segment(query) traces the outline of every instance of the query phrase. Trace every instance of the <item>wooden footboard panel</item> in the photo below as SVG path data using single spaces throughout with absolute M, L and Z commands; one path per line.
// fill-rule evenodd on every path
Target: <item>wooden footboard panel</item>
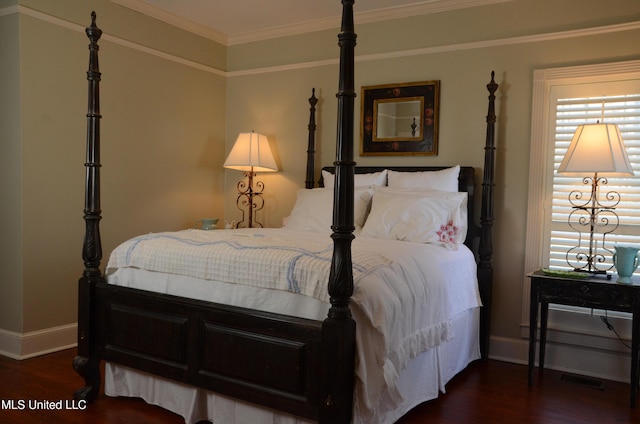
M 272 408 L 313 419 L 318 419 L 321 391 L 324 386 L 321 343 L 321 322 L 143 291 L 100 283 L 96 286 L 97 324 L 96 354 L 99 358 L 259 404 Z

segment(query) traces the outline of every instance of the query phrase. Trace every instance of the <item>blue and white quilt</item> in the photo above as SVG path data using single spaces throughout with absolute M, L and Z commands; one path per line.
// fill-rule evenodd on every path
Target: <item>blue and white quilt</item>
M 241 229 L 237 230 L 190 230 L 143 235 L 124 242 L 111 255 L 105 272 L 109 283 L 258 309 L 257 304 L 268 305 L 264 310 L 291 315 L 290 309 L 300 299 L 321 305 L 313 319 L 324 319 L 329 306 L 327 288 L 334 241 L 325 233 L 301 233 L 283 229 Z M 474 256 L 464 245 L 455 252 L 436 245 L 370 238 L 357 236 L 352 244 L 354 287 L 351 308 L 357 326 L 356 409 L 367 410 L 375 409 L 382 392 L 393 393 L 397 376 L 411 358 L 454 337 L 451 321 L 457 314 L 480 305 Z M 306 302 L 300 309 L 311 309 Z

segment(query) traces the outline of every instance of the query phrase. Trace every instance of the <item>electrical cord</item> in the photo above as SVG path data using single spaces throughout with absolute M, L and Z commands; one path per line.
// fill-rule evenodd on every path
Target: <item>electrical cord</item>
M 605 316 L 600 316 L 601 321 L 605 324 L 610 331 L 614 332 L 621 344 L 622 344 L 626 347 L 631 350 L 632 349 L 621 337 L 615 329 L 613 325 L 609 322 L 608 318 L 607 311 L 605 311 Z

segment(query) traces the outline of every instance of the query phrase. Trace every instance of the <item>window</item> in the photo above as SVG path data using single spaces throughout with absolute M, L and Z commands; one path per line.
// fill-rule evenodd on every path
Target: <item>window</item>
M 577 245 L 579 235 L 568 226 L 568 214 L 572 210 L 567 197 L 572 190 L 589 190 L 580 177 L 559 175 L 555 172 L 563 158 L 577 125 L 600 121 L 619 125 L 627 152 L 635 172 L 636 177 L 608 177 L 608 185 L 601 186 L 600 199 L 610 190 L 618 191 L 622 200 L 616 207 L 615 211 L 619 216 L 619 227 L 605 239 L 607 244 L 613 251 L 613 243 L 640 243 L 640 163 L 640 60 L 615 63 L 539 70 L 534 72 L 532 124 L 525 271 L 531 272 L 542 267 L 550 267 L 558 269 L 571 269 L 566 259 L 567 248 Z M 529 280 L 525 277 L 524 286 L 522 323 L 528 322 L 529 304 Z M 611 265 L 611 258 L 609 254 L 605 261 Z
M 591 184 L 584 184 L 583 177 L 560 175 L 556 171 L 565 154 L 577 126 L 583 124 L 600 122 L 618 124 L 629 159 L 635 172 L 640 176 L 640 80 L 612 83 L 563 86 L 553 87 L 550 95 L 551 110 L 555 110 L 554 129 L 552 197 L 546 245 L 549 257 L 548 267 L 559 269 L 572 269 L 572 266 L 584 266 L 587 261 L 575 262 L 575 255 L 567 256 L 567 252 L 582 245 L 581 251 L 586 252 L 588 244 L 588 227 L 583 227 L 582 240 L 579 240 L 580 233 L 569 226 L 569 215 L 573 210 L 569 198 L 570 193 L 580 192 L 586 200 L 590 195 Z M 607 221 L 600 221 L 596 227 L 594 255 L 602 255 L 603 263 L 595 265 L 597 269 L 605 270 L 610 269 L 612 262 L 613 243 L 640 244 L 640 179 L 633 176 L 605 176 L 607 183 L 600 186 L 599 201 L 605 206 L 613 206 L 615 214 L 602 215 Z M 621 93 L 613 95 L 598 95 L 590 96 L 590 92 Z M 585 174 L 585 178 L 594 174 Z

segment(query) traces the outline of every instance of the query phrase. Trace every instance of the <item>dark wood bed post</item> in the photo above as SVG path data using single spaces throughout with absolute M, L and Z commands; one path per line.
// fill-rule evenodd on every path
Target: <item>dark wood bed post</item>
M 316 106 L 318 100 L 315 95 L 315 87 L 312 90 L 312 96 L 308 99 L 310 106 L 310 114 L 308 128 L 308 138 L 307 161 L 305 188 L 310 189 L 314 188 L 315 184 L 315 142 L 316 122 L 315 118 Z
M 328 315 L 322 326 L 322 335 L 325 346 L 324 363 L 326 367 L 327 385 L 320 411 L 320 423 L 335 424 L 351 422 L 355 373 L 355 322 L 352 318 L 349 306 L 354 287 L 352 266 L 351 245 L 354 235 L 354 171 L 355 163 L 353 159 L 354 141 L 354 103 L 356 94 L 354 88 L 354 50 L 356 43 L 356 35 L 354 31 L 353 0 L 341 0 L 343 5 L 341 31 L 339 35 L 340 57 L 340 70 L 338 98 L 338 109 L 334 195 L 333 232 L 331 236 L 334 242 L 334 248 L 328 286 L 331 305 Z
M 495 72 L 491 72 L 491 80 L 487 87 L 489 94 L 489 102 L 486 120 L 487 124 L 486 135 L 484 171 L 482 186 L 483 190 L 480 221 L 481 229 L 479 251 L 478 276 L 480 293 L 483 304 L 481 316 L 481 338 L 480 342 L 481 354 L 484 359 L 488 358 L 489 350 L 491 306 L 493 271 L 492 264 L 493 245 L 492 240 L 492 228 L 494 220 L 494 198 L 495 176 L 495 125 L 496 121 L 495 106 L 495 93 L 499 86 L 494 80 Z
M 85 268 L 83 274 L 78 283 L 78 296 L 82 301 L 78 302 L 78 355 L 74 358 L 73 367 L 85 380 L 85 386 L 77 390 L 73 395 L 76 400 L 92 401 L 98 396 L 101 379 L 98 360 L 95 354 L 95 336 L 93 332 L 95 319 L 95 285 L 104 280 L 100 267 L 102 252 L 99 224 L 101 219 L 100 192 L 100 127 L 99 84 L 101 77 L 99 70 L 98 57 L 99 47 L 97 43 L 103 32 L 96 26 L 96 15 L 93 11 L 91 15 L 92 21 L 90 27 L 86 28 L 86 33 L 90 41 L 89 47 L 90 53 L 89 67 L 87 73 L 87 79 L 89 83 L 87 122 L 87 130 L 85 196 L 84 216 L 85 224 L 85 233 L 82 252 Z

